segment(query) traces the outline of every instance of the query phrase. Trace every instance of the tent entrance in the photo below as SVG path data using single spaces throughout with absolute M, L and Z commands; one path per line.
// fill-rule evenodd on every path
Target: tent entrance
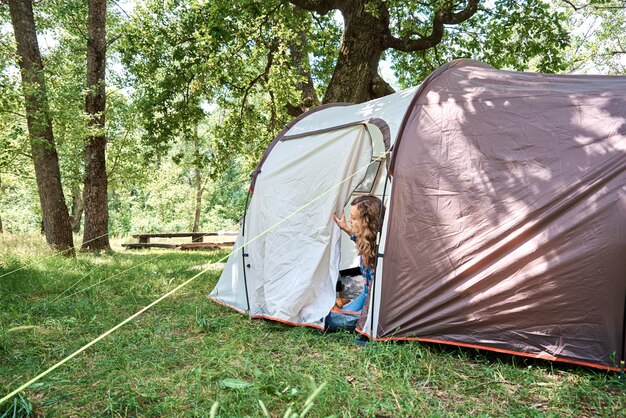
M 223 276 L 211 295 L 214 299 L 245 311 L 249 310 L 241 284 L 243 277 L 241 269 L 246 268 L 246 282 L 250 305 L 249 312 L 254 317 L 262 317 L 300 325 L 323 326 L 323 319 L 335 304 L 335 288 L 339 270 L 341 232 L 331 217 L 340 212 L 357 186 L 363 182 L 373 154 L 372 139 L 364 123 L 331 131 L 279 141 L 268 155 L 256 179 L 254 193 L 251 199 L 245 226 L 246 234 L 245 241 L 246 265 L 239 268 L 225 267 L 237 275 L 229 280 Z M 231 258 L 233 264 L 242 263 L 235 253 Z
M 378 125 L 368 124 L 366 126 L 371 138 L 373 151 L 371 159 L 365 171 L 365 175 L 363 179 L 355 188 L 347 200 L 343 210 L 347 221 L 350 215 L 351 202 L 357 197 L 365 195 L 373 195 L 382 200 L 388 198 L 389 193 L 383 197 L 385 181 L 387 177 L 387 163 L 389 155 L 388 143 Z M 359 259 L 354 244 L 346 234 L 343 234 L 341 238 L 341 251 L 340 270 L 347 272 L 349 271 L 349 275 L 358 274 Z

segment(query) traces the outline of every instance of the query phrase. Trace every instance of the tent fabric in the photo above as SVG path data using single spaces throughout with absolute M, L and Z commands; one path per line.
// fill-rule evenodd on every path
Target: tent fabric
M 274 139 L 267 148 L 259 163 L 257 168 L 253 174 L 251 185 L 251 190 L 255 189 L 256 177 L 266 160 L 277 144 L 282 141 L 285 136 L 300 136 L 305 133 L 313 133 L 317 131 L 328 129 L 335 129 L 339 126 L 357 123 L 364 123 L 369 121 L 380 127 L 385 138 L 390 138 L 389 143 L 385 142 L 386 149 L 390 148 L 398 134 L 407 109 L 414 98 L 418 87 L 413 87 L 390 95 L 361 104 L 339 103 L 331 103 L 318 106 L 299 116 L 289 123 Z
M 249 310 L 249 297 L 247 293 L 246 284 L 247 280 L 244 277 L 244 266 L 243 247 L 245 242 L 246 236 L 240 233 L 237 237 L 233 247 L 233 251 L 229 256 L 219 281 L 214 288 L 209 296 L 209 298 L 216 302 L 232 308 L 242 313 L 247 313 Z
M 370 102 L 355 105 L 337 104 L 314 109 L 292 121 L 271 143 L 252 177 L 253 194 L 242 233 L 211 298 L 255 317 L 269 318 L 297 325 L 321 327 L 334 302 L 335 283 L 339 267 L 339 243 L 346 248 L 330 215 L 345 211 L 373 156 L 392 150 L 389 172 L 393 174 L 385 195 L 387 209 L 381 232 L 376 277 L 356 330 L 373 339 L 418 339 L 614 369 L 618 361 L 626 358 L 626 82 L 623 76 L 567 76 L 501 71 L 475 61 L 456 60 L 436 70 L 422 85 Z M 387 173 L 383 168 L 372 189 L 381 196 Z M 352 267 L 354 256 L 342 258 L 342 268 Z M 368 122 L 383 130 L 368 135 Z M 324 195 L 338 183 L 342 186 Z
M 210 296 L 214 299 L 249 313 L 255 317 L 264 317 L 294 324 L 322 327 L 324 318 L 335 304 L 335 290 L 339 269 L 339 241 L 341 232 L 332 219 L 346 203 L 353 190 L 362 180 L 372 155 L 371 141 L 364 125 L 358 125 L 327 133 L 283 141 L 277 144 L 258 175 L 246 222 L 246 237 L 239 237 L 238 244 L 245 244 L 242 251 L 248 254 L 245 267 L 240 267 L 242 254 L 234 253 L 229 260 L 222 278 Z M 241 280 L 241 268 L 245 268 L 249 303 L 245 298 L 245 286 Z
M 623 77 L 566 76 L 507 72 L 470 64 L 453 66 L 440 73 L 417 98 L 396 147 L 388 231 L 382 275 L 380 311 L 376 332 L 378 338 L 412 338 L 454 342 L 610 366 L 624 354 L 624 307 L 626 296 L 626 89 Z

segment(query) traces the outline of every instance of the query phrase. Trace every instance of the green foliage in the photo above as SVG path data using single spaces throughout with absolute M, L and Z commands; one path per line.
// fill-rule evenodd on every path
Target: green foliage
M 118 91 L 114 91 L 107 94 L 106 127 L 107 147 L 106 162 L 109 190 L 114 193 L 118 191 L 126 191 L 136 187 L 140 187 L 147 182 L 154 165 L 154 161 L 150 159 L 141 139 L 141 119 L 136 105 L 125 95 Z
M 2 184 L 0 184 L 0 214 L 5 232 L 11 232 L 15 233 L 20 232 L 39 231 L 41 226 L 41 215 L 35 181 L 34 177 L 26 177 L 19 175 L 6 174 L 1 177 Z
M 316 330 L 253 320 L 206 299 L 221 271 L 209 270 L 185 287 L 22 392 L 24 402 L 38 416 L 210 416 L 213 408 L 218 417 L 283 416 L 288 411 L 312 417 L 437 416 L 621 416 L 626 406 L 626 388 L 615 374 L 561 364 L 415 342 L 388 342 L 363 345 L 354 344 L 355 335 L 346 333 L 324 334 Z M 72 261 L 47 253 L 43 240 L 22 235 L 0 237 L 0 397 L 5 395 L 202 270 L 196 268 L 225 259 L 226 252 L 123 251 L 113 239 L 114 255 L 79 254 Z M 0 405 L 0 415 L 12 406 Z
M 29 151 L 23 105 L 23 96 L 18 82 L 19 70 L 10 64 L 15 59 L 13 42 L 9 34 L 0 32 L 0 151 L 0 188 L 3 174 L 10 173 L 17 175 L 26 175 Z
M 527 70 L 551 73 L 560 72 L 566 69 L 565 50 L 569 43 L 569 36 L 564 26 L 566 19 L 564 14 L 551 8 L 549 4 L 541 0 L 496 0 L 491 7 L 484 6 L 469 20 L 459 25 L 448 28 L 441 44 L 427 51 L 409 54 L 400 53 L 395 51 L 389 52 L 401 87 L 408 87 L 418 84 L 438 67 L 453 59 L 470 58 L 485 62 L 497 68 L 523 71 Z M 394 10 L 398 13 L 396 31 L 400 35 L 418 32 L 424 23 L 430 20 L 429 9 L 418 5 L 411 7 L 397 6 Z
M 477 59 L 482 59 L 498 68 L 514 69 L 520 71 L 527 70 L 552 73 L 560 72 L 565 69 L 563 51 L 569 42 L 569 36 L 563 26 L 564 16 L 560 13 L 552 10 L 547 3 L 541 0 L 528 0 L 521 2 L 514 0 L 498 0 L 491 13 L 504 18 L 489 20 L 484 31 L 486 35 L 482 47 L 482 57 L 479 52 L 479 44 L 471 45 Z
M 196 198 L 194 165 L 177 161 L 184 144 L 177 144 L 168 154 L 161 158 L 159 163 L 151 164 L 151 180 L 115 191 L 109 200 L 110 220 L 110 233 L 115 236 L 123 236 L 139 232 L 175 232 L 190 231 L 192 227 Z M 231 159 L 230 164 L 220 176 L 215 179 L 207 178 L 210 168 L 202 169 L 203 182 L 205 187 L 200 222 L 200 230 L 238 230 L 238 220 L 242 216 L 249 179 L 248 175 L 242 170 L 241 162 L 237 159 Z
M 568 16 L 566 23 L 569 31 L 572 35 L 573 40 L 567 54 L 569 66 L 568 70 L 583 73 L 618 74 L 626 74 L 626 45 L 623 39 L 623 35 L 626 31 L 626 3 L 614 0 L 596 0 L 592 1 L 572 1 L 568 4 L 561 3 L 559 9 Z
M 242 214 L 250 174 L 270 141 L 292 117 L 287 114 L 285 105 L 300 103 L 299 83 L 305 81 L 291 57 L 296 48 L 304 51 L 319 98 L 323 96 L 333 73 L 344 28 L 336 10 L 324 15 L 310 13 L 283 0 L 260 1 L 150 0 L 136 3 L 130 16 L 123 12 L 119 2 L 108 3 L 107 101 L 106 126 L 111 233 L 122 236 L 140 230 L 187 230 L 192 224 L 196 190 L 195 175 L 198 171 L 203 186 L 202 229 L 232 229 Z M 447 25 L 441 45 L 420 53 L 406 54 L 388 50 L 385 57 L 391 62 L 401 87 L 416 85 L 447 60 L 464 57 L 482 60 L 498 68 L 551 72 L 571 71 L 624 73 L 623 34 L 626 30 L 623 3 L 609 0 L 547 2 L 542 0 L 495 0 L 482 3 L 478 13 L 461 25 Z M 80 0 L 53 0 L 35 3 L 36 20 L 41 36 L 50 107 L 66 196 L 80 192 L 83 179 L 83 143 L 88 133 L 84 108 L 87 3 Z M 6 231 L 39 230 L 38 199 L 32 172 L 19 72 L 15 62 L 15 48 L 6 7 L 0 7 L 0 146 L 0 212 Z M 416 38 L 430 33 L 433 14 L 442 4 L 439 0 L 417 1 L 387 0 L 392 35 Z M 378 15 L 377 2 L 367 2 L 365 12 Z
M 250 0 L 236 3 L 225 1 L 160 2 L 155 0 L 142 3 L 129 23 L 123 49 L 123 61 L 131 73 L 135 99 L 144 118 L 146 144 L 157 154 L 166 152 L 173 140 L 184 140 L 193 136 L 193 129 L 217 107 L 214 147 L 210 160 L 214 173 L 219 173 L 227 167 L 223 164 L 234 152 L 256 161 L 271 139 L 290 118 L 286 113 L 285 105 L 290 102 L 299 103 L 299 95 L 294 86 L 301 80 L 293 68 L 289 51 L 290 44 L 299 44 L 308 52 L 316 51 L 319 55 L 313 64 L 313 73 L 321 89 L 330 76 L 340 34 L 335 22 L 328 17 L 318 18 L 314 25 L 312 17 L 296 10 L 282 1 L 259 2 Z M 300 34 L 310 36 L 308 45 L 302 45 Z

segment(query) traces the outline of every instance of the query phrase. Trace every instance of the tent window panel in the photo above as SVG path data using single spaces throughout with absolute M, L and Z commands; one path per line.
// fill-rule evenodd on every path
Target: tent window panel
M 363 180 L 355 190 L 355 193 L 371 193 L 373 187 L 379 170 L 380 169 L 381 161 L 375 161 L 368 167 L 367 171 Z

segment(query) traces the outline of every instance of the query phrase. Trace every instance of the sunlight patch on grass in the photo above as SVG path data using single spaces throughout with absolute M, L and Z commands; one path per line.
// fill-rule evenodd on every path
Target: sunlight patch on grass
M 434 416 L 619 416 L 626 408 L 626 385 L 616 374 L 547 362 L 414 342 L 356 344 L 357 335 L 343 332 L 325 335 L 317 330 L 252 319 L 210 301 L 206 297 L 219 278 L 220 271 L 211 269 L 182 289 L 24 391 L 14 400 L 0 406 L 0 414 L 27 411 L 44 416 L 210 416 L 213 409 L 215 416 L 284 416 L 287 411 L 308 416 L 365 417 Z M 192 267 L 212 265 L 228 252 L 126 251 L 97 256 L 80 254 L 73 260 L 21 248 L 0 253 L 0 275 L 7 270 L 4 259 L 12 259 L 12 265 L 33 265 L 0 279 L 0 396 L 6 394 L 199 272 Z M 96 285 L 67 299 L 52 300 L 86 275 L 73 291 Z M 28 237 L 13 240 L 29 246 Z

